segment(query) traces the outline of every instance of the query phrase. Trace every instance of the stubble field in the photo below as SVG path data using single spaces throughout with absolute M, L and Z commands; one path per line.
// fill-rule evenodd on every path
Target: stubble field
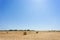
M 30 31 L 0 31 L 0 40 L 60 40 L 60 32 L 42 32 Z M 26 32 L 26 34 L 23 33 Z

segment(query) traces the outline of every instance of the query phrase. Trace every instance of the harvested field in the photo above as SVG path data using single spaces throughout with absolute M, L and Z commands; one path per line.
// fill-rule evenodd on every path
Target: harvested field
M 1 31 L 0 34 L 0 40 L 60 40 L 60 32 L 37 32 L 36 34 L 36 31 L 26 31 L 26 34 L 25 36 L 24 33 L 25 31 Z

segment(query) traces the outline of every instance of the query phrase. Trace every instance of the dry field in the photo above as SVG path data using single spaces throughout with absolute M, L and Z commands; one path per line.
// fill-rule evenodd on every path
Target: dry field
M 27 33 L 28 34 L 24 35 L 24 31 L 0 31 L 0 40 L 60 40 L 60 32 L 40 32 L 36 33 L 36 31 L 26 31 Z

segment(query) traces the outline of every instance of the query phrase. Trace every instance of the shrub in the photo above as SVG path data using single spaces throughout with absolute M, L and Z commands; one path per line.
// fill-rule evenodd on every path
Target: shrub
M 8 33 L 7 31 L 6 33 Z
M 27 32 L 24 32 L 23 35 L 27 35 Z
M 36 33 L 38 33 L 37 31 Z

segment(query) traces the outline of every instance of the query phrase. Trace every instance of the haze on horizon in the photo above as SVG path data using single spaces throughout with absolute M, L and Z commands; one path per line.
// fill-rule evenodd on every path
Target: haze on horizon
M 50 29 L 55 30 L 60 30 L 60 0 L 0 0 L 0 30 L 14 29 L 27 29 L 40 30 L 52 30 Z

